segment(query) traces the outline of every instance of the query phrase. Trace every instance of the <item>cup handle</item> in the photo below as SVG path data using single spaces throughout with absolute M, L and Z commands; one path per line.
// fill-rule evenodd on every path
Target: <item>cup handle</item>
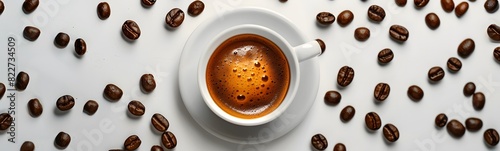
M 325 46 L 324 42 L 318 39 L 318 40 L 308 42 L 304 44 L 297 46 L 293 48 L 297 56 L 299 62 L 301 62 L 309 59 L 320 55 L 324 52 L 325 48 Z

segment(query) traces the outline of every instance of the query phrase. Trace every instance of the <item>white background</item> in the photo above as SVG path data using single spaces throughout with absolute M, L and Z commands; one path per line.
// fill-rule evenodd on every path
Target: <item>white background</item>
M 3 0 L 6 8 L 0 16 L 0 69 L 0 82 L 7 83 L 7 36 L 17 37 L 17 71 L 25 71 L 29 73 L 31 80 L 27 90 L 18 93 L 16 117 L 16 144 L 8 143 L 9 134 L 0 131 L 0 150 L 17 150 L 24 141 L 29 140 L 35 142 L 37 150 L 55 150 L 53 140 L 60 130 L 71 134 L 72 141 L 67 150 L 105 150 L 113 148 L 121 148 L 126 137 L 135 133 L 144 141 L 138 150 L 149 150 L 151 146 L 160 143 L 160 135 L 150 128 L 150 117 L 156 112 L 162 113 L 171 123 L 169 130 L 176 134 L 179 143 L 175 150 L 216 150 L 220 151 L 289 150 L 311 150 L 310 137 L 318 132 L 324 134 L 329 142 L 328 151 L 338 142 L 344 143 L 349 150 L 497 150 L 498 148 L 487 148 L 483 141 L 483 132 L 488 128 L 500 129 L 499 109 L 500 105 L 500 64 L 493 59 L 492 50 L 500 44 L 492 42 L 486 34 L 486 28 L 493 23 L 500 24 L 500 11 L 490 15 L 483 8 L 484 1 L 469 2 L 469 11 L 459 19 L 452 13 L 445 13 L 437 0 L 432 1 L 424 8 L 416 10 L 412 0 L 404 7 L 397 7 L 392 0 L 316 0 L 312 1 L 294 0 L 284 3 L 274 0 L 205 0 L 205 12 L 197 17 L 186 16 L 183 24 L 177 30 L 166 30 L 164 20 L 165 14 L 176 6 L 186 11 L 190 1 L 172 0 L 158 0 L 152 8 L 141 7 L 140 0 L 108 0 L 112 11 L 109 19 L 103 21 L 97 17 L 96 6 L 101 1 L 57 0 L 42 0 L 37 10 L 30 14 L 24 14 L 21 9 L 22 1 L 14 0 Z M 326 42 L 327 50 L 320 58 L 320 86 L 315 103 L 304 121 L 288 134 L 270 143 L 254 145 L 244 145 L 232 144 L 219 139 L 206 132 L 191 118 L 183 104 L 178 89 L 178 65 L 183 46 L 191 32 L 204 20 L 223 11 L 248 6 L 267 8 L 279 12 L 296 24 L 309 39 L 320 38 Z M 447 113 L 448 117 L 464 122 L 466 118 L 473 116 L 483 119 L 484 127 L 478 132 L 468 132 L 460 139 L 452 138 L 445 130 L 434 126 L 434 117 L 441 112 Z M 371 133 L 364 129 L 364 115 L 371 111 L 379 112 L 383 123 L 392 123 L 398 127 L 401 134 L 399 141 L 391 144 L 384 141 L 381 130 Z M 454 75 L 446 70 L 446 62 L 449 57 L 458 57 L 456 50 L 459 43 L 466 38 L 474 38 L 477 47 L 470 57 L 461 59 L 464 67 Z M 316 26 L 315 17 L 319 11 L 330 11 L 336 16 L 347 8 L 355 14 L 354 21 L 344 28 L 335 23 L 325 28 Z M 472 110 L 471 99 L 462 94 L 463 85 L 469 81 L 475 82 L 478 90 L 486 94 L 486 107 L 480 111 Z M 126 19 L 136 20 L 143 32 L 137 41 L 130 43 L 121 37 L 121 26 Z M 337 70 L 344 65 L 352 66 L 356 73 L 353 83 L 345 88 L 336 87 Z M 126 92 L 120 102 L 110 103 L 102 98 L 102 91 L 107 83 L 115 83 Z M 388 37 L 388 28 L 394 24 L 404 25 L 410 32 L 409 40 L 403 44 L 397 44 Z M 58 97 L 69 94 L 76 98 L 76 105 L 68 114 L 55 114 L 55 103 Z M 134 119 L 126 116 L 126 104 L 133 99 L 142 101 L 147 107 L 147 112 L 142 118 Z M 152 73 L 157 81 L 157 88 L 153 93 L 145 95 L 139 91 L 139 77 L 145 73 Z M 384 103 L 374 103 L 373 89 L 378 82 L 390 83 L 392 92 Z M 379 24 L 368 21 L 366 11 L 371 4 L 381 5 L 388 16 Z M 28 115 L 26 104 L 30 98 L 39 98 L 45 108 L 43 114 L 36 119 Z M 432 84 L 427 81 L 427 71 L 434 66 L 442 66 L 446 71 L 446 75 L 440 83 Z M 27 25 L 35 25 L 43 32 L 36 42 L 29 42 L 22 37 L 22 30 Z M 376 55 L 382 48 L 391 48 L 395 54 L 394 61 L 384 66 L 377 64 Z M 324 93 L 329 90 L 338 90 L 342 95 L 341 104 L 334 106 L 326 105 L 323 100 Z M 418 85 L 426 92 L 421 102 L 413 102 L 406 95 L 407 88 L 414 84 Z M 69 46 L 63 49 L 56 48 L 52 41 L 59 31 L 67 32 L 71 38 Z M 349 123 L 342 123 L 339 118 L 339 113 L 347 104 L 356 107 L 356 115 Z M 441 26 L 435 30 L 428 29 L 424 21 L 425 14 L 434 12 L 441 18 Z M 88 49 L 82 58 L 75 57 L 73 43 L 78 36 L 86 40 Z M 371 31 L 371 38 L 364 42 L 357 42 L 353 36 L 354 29 L 362 26 L 368 27 Z M 83 104 L 90 99 L 98 100 L 100 107 L 95 115 L 89 116 L 82 112 Z M 8 112 L 9 102 L 6 94 L 0 101 L 0 112 Z

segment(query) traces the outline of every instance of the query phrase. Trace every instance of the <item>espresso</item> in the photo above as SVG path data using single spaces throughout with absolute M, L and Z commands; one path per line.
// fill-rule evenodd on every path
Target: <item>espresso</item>
M 208 90 L 215 103 L 223 110 L 229 114 L 241 118 L 249 119 L 261 117 L 270 113 L 276 109 L 283 101 L 288 91 L 290 80 L 290 71 L 288 62 L 285 55 L 277 45 L 268 39 L 258 35 L 252 34 L 241 34 L 232 37 L 226 40 L 215 49 L 208 62 L 206 73 L 206 78 Z

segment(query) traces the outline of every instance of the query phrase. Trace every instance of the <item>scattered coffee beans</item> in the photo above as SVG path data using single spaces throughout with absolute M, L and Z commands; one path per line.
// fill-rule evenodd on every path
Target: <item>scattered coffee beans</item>
M 346 10 L 342 11 L 338 16 L 337 15 L 338 19 L 337 23 L 341 26 L 346 26 L 352 22 L 354 18 L 354 14 L 349 10 Z
M 31 26 L 26 26 L 23 31 L 23 34 L 24 38 L 30 41 L 34 41 L 37 40 L 41 33 L 41 32 L 38 28 Z
M 465 133 L 465 129 L 464 125 L 460 122 L 454 119 L 449 122 L 448 121 L 447 128 L 448 132 L 454 137 L 462 137 Z
M 55 139 L 55 143 L 53 144 L 55 144 L 57 148 L 62 149 L 63 149 L 70 145 L 71 139 L 70 135 L 64 132 L 59 132 Z
M 436 82 L 442 80 L 444 78 L 445 74 L 444 70 L 440 67 L 438 66 L 434 66 L 436 67 L 432 67 L 428 72 L 428 76 L 429 80 Z
M 423 90 L 418 86 L 417 85 L 413 85 L 409 87 L 407 91 L 407 94 L 411 100 L 415 101 L 419 101 L 423 98 L 424 94 Z
M 376 100 L 380 101 L 384 101 L 389 96 L 390 92 L 390 86 L 386 83 L 378 83 L 375 88 L 374 91 L 374 96 Z
M 318 43 L 320 47 L 322 52 L 321 53 L 320 55 L 324 53 L 326 49 L 326 45 L 323 40 L 319 39 L 316 39 L 316 40 Z
M 102 20 L 104 20 L 108 18 L 109 18 L 110 14 L 111 14 L 111 10 L 109 4 L 106 2 L 100 2 L 97 7 L 97 13 L 98 17 Z
M 390 142 L 394 142 L 398 140 L 400 135 L 399 131 L 398 131 L 397 127 L 392 124 L 388 123 L 390 124 L 386 124 L 383 128 L 383 134 L 386 140 Z
M 495 24 L 492 24 L 488 26 L 487 31 L 488 35 L 492 40 L 496 41 L 500 41 L 500 26 L 499 26 Z
M 144 92 L 149 93 L 153 91 L 156 87 L 156 83 L 153 75 L 151 74 L 143 74 L 140 79 L 141 90 Z
M 374 112 L 370 112 L 365 115 L 365 123 L 367 128 L 371 130 L 378 130 L 381 126 L 381 122 L 382 122 L 378 114 Z
M 354 117 L 355 113 L 355 108 L 349 105 L 345 107 L 340 113 L 340 119 L 345 122 L 348 122 L 349 121 Z
M 28 110 L 31 116 L 36 117 L 40 116 L 41 115 L 43 111 L 43 107 L 39 100 L 36 98 L 29 100 L 27 107 L 28 105 Z
M 498 10 L 499 6 L 499 1 L 497 0 L 486 0 L 484 6 L 485 10 L 490 13 L 494 13 Z
M 339 70 L 338 74 L 337 79 L 338 86 L 339 85 L 343 87 L 345 87 L 347 86 L 353 81 L 355 73 L 354 72 L 353 68 L 352 68 L 348 66 L 344 66 Z
M 0 101 L 1 99 L 5 93 L 6 92 L 6 88 L 4 84 L 2 83 L 0 83 Z
M 161 137 L 161 141 L 164 146 L 168 149 L 172 149 L 176 147 L 177 143 L 177 140 L 175 136 L 172 132 L 168 131 L 167 131 L 163 133 Z
M 169 126 L 169 121 L 162 115 L 158 113 L 156 113 L 152 116 L 151 121 L 151 123 L 153 127 L 157 130 L 161 132 L 166 132 L 164 131 L 168 130 Z
M 150 7 L 154 5 L 156 1 L 157 0 L 141 0 L 142 5 L 146 7 Z
M 152 146 L 150 151 L 164 151 L 164 150 L 161 146 L 157 145 L 153 145 L 155 146 Z
M 378 62 L 385 64 L 391 62 L 393 60 L 394 56 L 394 54 L 392 50 L 388 48 L 386 48 L 382 50 L 378 53 Z
M 313 136 L 312 135 L 311 142 L 312 145 L 315 149 L 320 150 L 325 150 L 328 146 L 328 142 L 326 138 L 321 134 L 317 134 Z
M 26 72 L 22 71 L 20 72 L 19 72 L 16 78 L 16 83 L 15 85 L 17 90 L 25 90 L 27 87 L 29 83 L 30 79 L 29 75 Z
M 134 100 L 130 102 L 129 102 L 128 106 L 128 110 L 131 114 L 136 116 L 140 116 L 144 115 L 145 111 L 145 107 L 140 101 Z
M 85 54 L 87 49 L 86 43 L 83 39 L 79 38 L 75 41 L 74 45 L 75 49 L 75 53 L 79 56 L 81 56 Z
M 199 0 L 196 0 L 194 1 L 189 5 L 188 10 L 188 14 L 192 16 L 197 16 L 202 13 L 205 7 L 205 6 L 203 2 Z
M 443 113 L 441 113 L 437 115 L 435 119 L 435 122 L 436 126 L 440 127 L 444 127 L 447 123 L 448 121 L 448 117 Z
M 0 131 L 7 130 L 11 125 L 13 121 L 13 119 L 11 115 L 7 113 L 1 113 L 0 116 Z
M 441 0 L 441 5 L 444 11 L 447 12 L 452 12 L 454 10 L 455 6 L 454 1 L 452 0 Z
M 370 30 L 368 28 L 364 27 L 360 27 L 356 29 L 355 28 L 354 36 L 356 40 L 361 41 L 366 41 L 370 36 Z
M 457 72 L 461 69 L 462 65 L 462 63 L 458 58 L 454 57 L 450 57 L 447 62 L 447 66 L 449 70 L 453 72 Z
M 458 55 L 464 58 L 465 58 L 471 55 L 475 49 L 475 44 L 474 40 L 473 40 L 469 38 L 468 38 L 464 40 L 463 40 L 459 45 L 457 49 Z
M 493 55 L 496 60 L 500 62 L 500 47 L 496 47 L 493 52 Z
M 486 99 L 483 93 L 482 92 L 478 92 L 473 94 L 472 103 L 474 109 L 477 110 L 482 110 L 484 107 Z
M 20 151 L 33 151 L 35 150 L 35 146 L 33 142 L 29 141 L 25 141 L 25 143 L 24 141 L 20 148 Z
M 122 98 L 123 92 L 118 86 L 117 86 L 113 84 L 107 84 L 105 88 L 103 93 L 104 97 L 110 101 L 116 101 L 120 100 L 121 96 Z
M 481 119 L 475 117 L 471 117 L 471 118 L 466 119 L 465 124 L 467 130 L 472 131 L 477 131 L 481 129 L 483 125 L 483 123 Z
M 368 10 L 367 15 L 368 13 L 368 18 L 375 22 L 380 22 L 384 20 L 386 13 L 385 15 L 385 10 L 381 7 L 377 5 L 371 5 Z
M 168 12 L 165 19 L 166 23 L 169 27 L 174 28 L 178 27 L 183 23 L 184 17 L 185 16 L 183 11 L 181 9 L 177 8 L 174 8 Z
M 400 25 L 392 25 L 389 30 L 389 34 L 392 39 L 398 42 L 406 42 L 409 37 L 409 31 L 404 27 Z
M 346 146 L 342 143 L 337 143 L 334 147 L 333 151 L 347 151 Z
M 37 8 L 39 4 L 39 0 L 25 0 L 22 6 L 23 11 L 27 14 L 31 13 L 32 12 L 37 9 Z
M 3 1 L 0 1 L 0 16 L 2 14 L 5 8 Z
M 136 150 L 140 146 L 142 142 L 140 138 L 136 135 L 132 135 L 130 136 L 125 140 L 124 144 L 124 148 L 127 150 Z
M 465 96 L 470 96 L 474 94 L 475 92 L 476 87 L 474 83 L 473 82 L 469 82 L 467 83 L 466 83 L 463 89 L 463 92 Z
M 328 25 L 332 24 L 335 20 L 335 16 L 329 12 L 321 12 L 317 14 L 316 19 L 319 24 L 324 25 Z
M 341 99 L 342 98 L 340 93 L 337 91 L 329 91 L 325 93 L 324 99 L 325 103 L 333 105 L 336 105 L 340 103 Z
M 70 38 L 68 34 L 61 32 L 59 33 L 58 33 L 54 40 L 54 43 L 56 47 L 60 48 L 64 48 L 69 44 Z
M 414 3 L 417 8 L 422 8 L 426 6 L 429 2 L 429 0 L 414 0 Z
M 407 0 L 395 0 L 395 2 L 397 5 L 402 7 L 406 5 L 407 4 Z
M 83 111 L 89 115 L 91 115 L 95 114 L 99 107 L 99 105 L 96 101 L 92 100 L 90 100 L 86 102 L 84 106 Z
M 464 15 L 467 11 L 469 7 L 469 6 L 468 2 L 462 2 L 458 4 L 455 9 L 455 15 L 458 17 L 460 17 Z
M 66 111 L 72 109 L 75 104 L 75 102 L 74 98 L 70 95 L 64 95 L 60 97 L 59 97 L 56 103 L 57 108 L 62 111 Z
M 138 24 L 134 21 L 130 20 L 128 20 L 124 22 L 122 26 L 122 32 L 124 36 L 130 40 L 135 40 L 139 38 L 141 34 L 141 31 Z
M 500 138 L 498 132 L 494 129 L 489 129 L 484 132 L 483 137 L 486 143 L 491 146 L 496 146 L 499 142 Z
M 425 20 L 426 23 L 429 28 L 434 29 L 438 28 L 440 25 L 440 20 L 438 16 L 436 16 L 438 15 L 434 13 L 430 13 L 426 15 Z

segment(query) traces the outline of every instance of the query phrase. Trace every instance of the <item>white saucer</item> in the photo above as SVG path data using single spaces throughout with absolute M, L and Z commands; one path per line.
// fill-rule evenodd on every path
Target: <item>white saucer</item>
M 284 135 L 293 129 L 302 121 L 312 105 L 316 97 L 319 86 L 319 65 L 318 58 L 314 58 L 300 63 L 301 77 L 297 94 L 293 102 L 283 114 L 275 120 L 263 125 L 247 127 L 232 124 L 222 119 L 212 112 L 205 103 L 201 95 L 197 82 L 197 69 L 198 61 L 202 53 L 203 48 L 207 47 L 211 39 L 220 32 L 230 27 L 243 24 L 253 24 L 263 26 L 273 30 L 282 35 L 293 47 L 307 42 L 314 39 L 306 39 L 304 35 L 288 20 L 282 16 L 272 11 L 260 8 L 241 8 L 219 15 L 205 21 L 196 28 L 187 41 L 183 50 L 179 67 L 179 86 L 182 99 L 188 111 L 197 123 L 207 131 L 217 137 L 230 142 L 241 144 L 253 144 L 269 142 Z

